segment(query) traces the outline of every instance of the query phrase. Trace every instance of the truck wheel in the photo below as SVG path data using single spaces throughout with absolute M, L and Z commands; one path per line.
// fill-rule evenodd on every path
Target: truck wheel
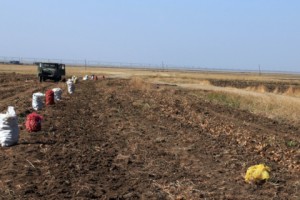
M 54 82 L 59 82 L 60 81 L 60 77 L 56 77 L 52 80 L 54 80 Z
M 39 81 L 42 82 L 43 81 L 43 77 L 41 76 L 39 76 Z

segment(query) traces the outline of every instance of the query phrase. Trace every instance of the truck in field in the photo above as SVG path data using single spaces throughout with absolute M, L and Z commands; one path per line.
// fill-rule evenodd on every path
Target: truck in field
M 35 63 L 38 67 L 37 72 L 38 70 L 38 77 L 40 82 L 48 80 L 59 81 L 63 79 L 65 75 L 65 64 L 53 63 L 46 63 L 38 62 L 40 63 Z

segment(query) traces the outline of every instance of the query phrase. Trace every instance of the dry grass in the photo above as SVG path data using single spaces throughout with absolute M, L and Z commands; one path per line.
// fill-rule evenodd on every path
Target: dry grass
M 289 86 L 285 91 L 281 92 L 279 90 L 277 86 L 273 91 L 268 91 L 267 87 L 263 85 L 258 85 L 260 86 L 253 87 L 249 87 L 245 88 L 246 90 L 251 91 L 257 92 L 260 93 L 270 93 L 283 95 L 295 97 L 300 97 L 300 88 L 296 88 L 293 86 Z
M 0 67 L 0 73 L 11 73 L 13 72 L 23 74 L 36 74 L 37 70 L 37 67 L 33 66 L 25 65 L 5 65 L 1 64 Z
M 268 91 L 269 90 L 265 87 L 267 86 L 261 85 L 254 87 L 247 87 L 246 90 L 255 91 L 255 92 L 264 93 Z
M 300 99 L 293 98 L 288 96 L 278 95 L 267 94 L 265 95 L 257 96 L 254 98 L 250 95 L 241 95 L 239 96 L 240 100 L 240 108 L 243 109 L 251 111 L 254 113 L 258 114 L 263 115 L 269 118 L 281 121 L 287 121 L 294 124 L 300 124 Z
M 139 77 L 134 77 L 130 79 L 130 85 L 132 88 L 144 91 L 149 91 L 151 88 L 151 84 L 147 82 L 143 81 L 144 80 Z
M 147 80 L 152 81 L 150 82 L 157 81 L 173 83 L 191 83 L 189 84 L 196 83 L 194 84 L 204 81 L 208 81 L 212 79 L 223 80 L 235 80 L 250 81 L 271 82 L 275 82 L 279 81 L 292 83 L 290 82 L 300 82 L 300 74 L 298 75 L 273 74 L 264 74 L 260 76 L 253 73 L 233 73 L 211 72 L 188 72 L 178 71 L 176 72 L 161 72 L 157 73 L 147 74 L 144 75 Z
M 300 124 L 300 99 L 298 98 L 281 95 L 277 95 L 268 93 L 264 94 L 256 93 L 258 94 L 252 93 L 248 93 L 248 94 L 244 92 L 236 93 L 220 91 L 212 91 L 207 94 L 200 93 L 201 98 L 205 99 L 209 101 L 217 104 L 221 104 L 227 106 L 240 109 L 247 110 L 255 114 L 261 115 L 278 121 L 283 121 L 288 122 L 292 124 Z M 196 94 L 199 95 L 199 93 Z
M 299 88 L 295 88 L 291 86 L 290 86 L 287 91 L 286 90 L 284 94 L 290 96 L 300 97 L 300 89 Z

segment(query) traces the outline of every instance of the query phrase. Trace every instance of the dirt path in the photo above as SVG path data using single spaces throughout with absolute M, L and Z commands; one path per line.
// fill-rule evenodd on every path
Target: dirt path
M 40 112 L 45 119 L 40 133 L 31 133 L 21 130 L 19 145 L 8 148 L 0 148 L 0 196 L 4 199 L 61 199 L 65 198 L 78 199 L 225 199 L 295 199 L 300 197 L 299 145 L 291 147 L 286 146 L 286 141 L 293 140 L 300 144 L 299 127 L 291 127 L 245 112 L 211 104 L 207 102 L 201 102 L 183 90 L 171 88 L 158 88 L 143 89 L 134 85 L 128 80 L 107 79 L 95 82 L 89 81 L 77 83 L 74 95 L 67 95 L 64 90 L 63 101 Z M 263 162 L 272 168 L 270 181 L 262 185 L 249 185 L 244 182 L 243 176 L 248 166 Z M 17 106 L 22 107 L 22 103 L 16 102 Z

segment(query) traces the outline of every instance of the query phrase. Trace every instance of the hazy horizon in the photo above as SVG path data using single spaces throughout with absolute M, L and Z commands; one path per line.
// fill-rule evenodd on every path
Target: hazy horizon
M 298 53 L 300 49 L 300 29 L 299 25 L 300 15 L 300 2 L 293 0 L 264 1 L 254 0 L 250 2 L 233 0 L 212 0 L 208 1 L 194 0 L 180 1 L 176 0 L 152 1 L 140 1 L 136 0 L 118 1 L 105 0 L 101 1 L 91 0 L 84 3 L 78 0 L 70 0 L 60 1 L 56 0 L 46 1 L 31 0 L 25 1 L 1 1 L 0 21 L 2 25 L 0 29 L 0 56 L 31 58 L 65 59 L 76 60 L 93 60 L 103 62 L 139 63 L 155 65 L 181 66 L 217 69 L 257 70 L 260 64 L 262 70 L 281 71 L 300 71 L 300 57 Z

